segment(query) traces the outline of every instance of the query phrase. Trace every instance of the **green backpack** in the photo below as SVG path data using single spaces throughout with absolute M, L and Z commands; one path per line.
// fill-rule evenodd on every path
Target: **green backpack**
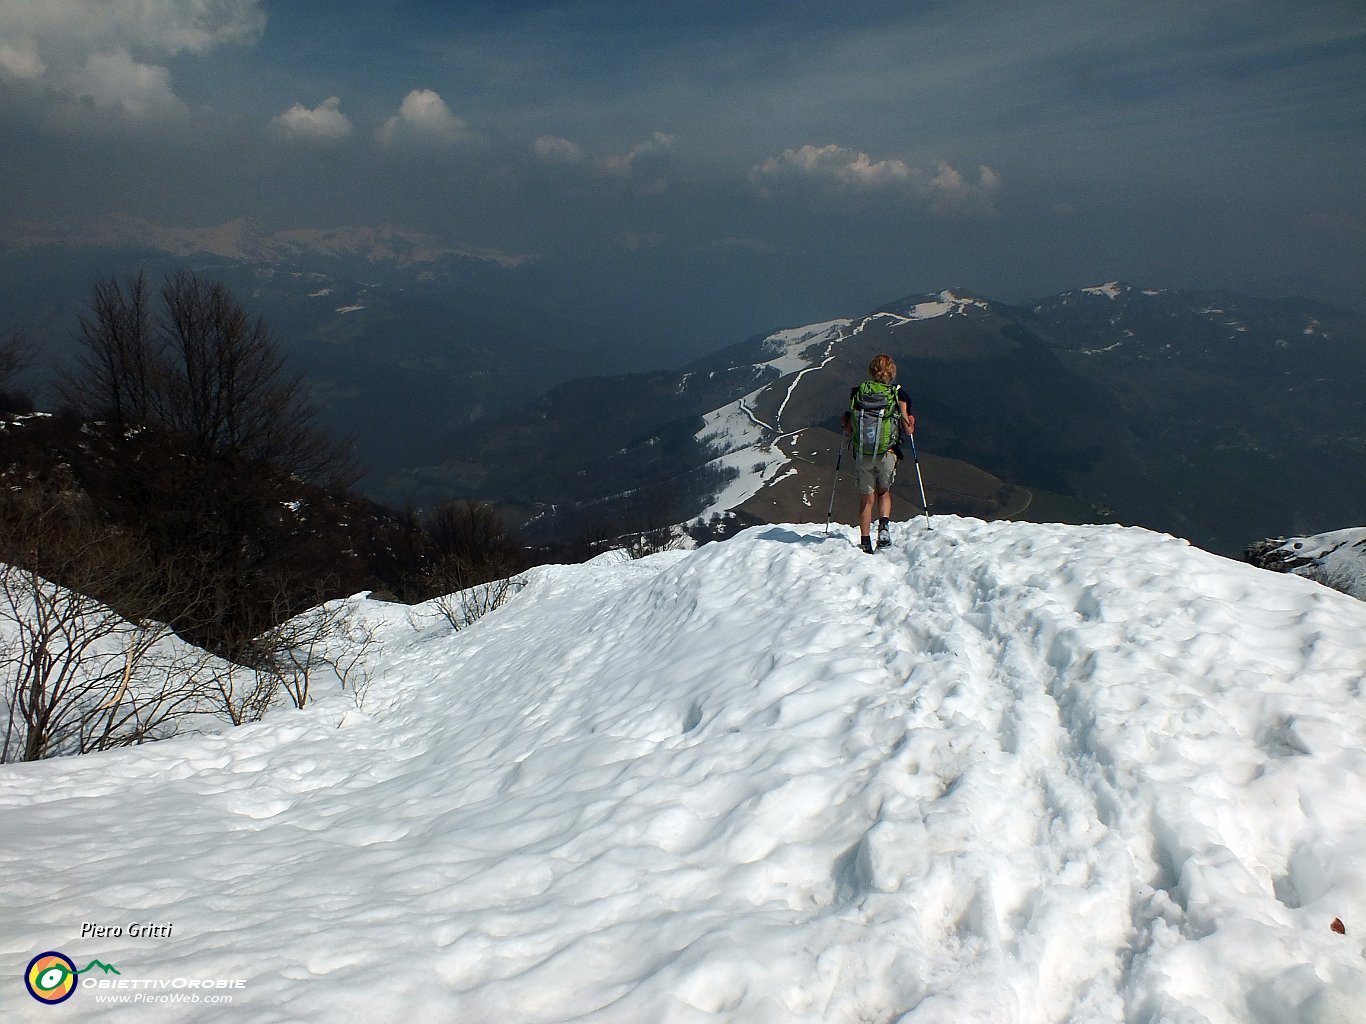
M 889 450 L 899 437 L 899 417 L 897 413 L 897 399 L 899 388 L 895 383 L 885 384 L 872 380 L 866 380 L 856 390 L 851 400 L 851 415 L 854 426 L 853 448 L 855 454 L 861 457 L 879 457 Z

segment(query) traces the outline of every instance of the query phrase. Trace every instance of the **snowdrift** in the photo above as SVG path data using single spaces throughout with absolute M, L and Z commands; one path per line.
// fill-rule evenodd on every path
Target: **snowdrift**
M 5 1019 L 130 1021 L 679 1022 L 1349 1022 L 1366 1006 L 1366 648 L 1366 605 L 1299 578 L 1270 574 L 1141 530 L 936 520 L 898 525 L 894 548 L 871 557 L 818 526 L 762 527 L 696 551 L 538 570 L 513 601 L 456 635 L 419 611 L 357 601 L 385 637 L 364 710 L 341 697 L 230 732 L 0 771 L 0 939 Z M 47 950 L 63 952 L 82 973 L 59 1015 L 24 992 L 25 964 Z M 232 1006 L 205 1005 L 199 981 L 231 981 Z M 134 938 L 130 923 L 171 927 Z

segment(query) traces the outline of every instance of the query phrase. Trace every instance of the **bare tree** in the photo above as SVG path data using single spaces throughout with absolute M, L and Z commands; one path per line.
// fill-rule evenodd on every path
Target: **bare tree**
M 212 679 L 213 692 L 218 708 L 234 726 L 259 721 L 276 701 L 280 682 L 273 674 L 236 667 L 233 671 L 216 674 Z
M 500 607 L 526 584 L 522 577 L 512 577 L 473 584 L 463 588 L 458 586 L 434 599 L 437 610 L 445 621 L 457 632 L 477 621 L 489 612 Z
M 373 653 L 382 640 L 375 623 L 365 621 L 354 615 L 348 615 L 340 622 L 337 636 L 340 641 L 330 656 L 329 663 L 335 672 L 343 690 L 349 692 L 356 709 L 363 709 L 374 676 Z
M 0 340 L 0 412 L 32 411 L 32 404 L 28 397 L 12 389 L 13 381 L 33 364 L 33 348 L 19 331 L 12 331 Z
M 94 285 L 87 315 L 78 319 L 80 350 L 78 369 L 64 379 L 60 390 L 65 401 L 86 417 L 112 420 L 119 427 L 155 422 L 160 412 L 158 399 L 166 369 L 161 340 L 153 328 L 151 299 L 144 274 L 140 272 L 121 282 L 114 278 Z
M 217 664 L 209 655 L 176 641 L 168 626 L 153 619 L 130 618 L 92 593 L 113 593 L 125 608 L 154 608 L 166 601 L 166 580 L 147 574 L 144 553 L 134 541 L 99 526 L 48 494 L 41 503 L 31 494 L 9 501 L 3 513 L 6 538 L 0 572 L 0 696 L 4 717 L 0 761 L 25 761 L 127 745 L 171 734 L 184 716 L 214 710 L 208 696 Z
M 362 706 L 371 678 L 370 653 L 379 640 L 374 626 L 358 618 L 346 602 L 335 601 L 316 605 L 304 612 L 279 622 L 253 640 L 252 664 L 257 680 L 254 693 L 269 694 L 268 703 L 282 692 L 292 705 L 302 709 L 314 698 L 314 682 L 332 677 L 344 692 L 349 690 L 357 707 Z
M 155 303 L 142 273 L 96 284 L 87 315 L 81 318 L 79 367 L 64 380 L 62 390 L 65 401 L 85 416 L 112 419 L 121 426 L 141 424 L 163 427 L 183 435 L 197 457 L 230 456 L 271 463 L 304 479 L 329 484 L 350 484 L 357 476 L 345 443 L 328 438 L 317 426 L 301 375 L 288 373 L 280 347 L 262 317 L 251 318 L 225 286 L 183 270 L 166 280 Z
M 429 593 L 435 594 L 438 610 L 454 629 L 461 629 L 504 603 L 522 585 L 518 575 L 523 567 L 522 553 L 505 529 L 501 519 L 491 505 L 470 501 L 457 501 L 438 506 L 429 516 L 425 526 L 433 548 L 432 564 L 423 578 Z
M 32 357 L 31 348 L 22 334 L 17 331 L 10 331 L 0 342 L 0 389 L 8 386 L 11 380 L 30 365 Z

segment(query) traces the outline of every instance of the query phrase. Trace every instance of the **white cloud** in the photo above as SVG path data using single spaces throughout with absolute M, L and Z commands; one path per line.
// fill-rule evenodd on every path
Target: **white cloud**
M 42 75 L 47 68 L 38 51 L 36 43 L 32 37 L 25 36 L 8 39 L 0 38 L 0 76 L 16 79 L 33 79 Z
M 808 144 L 795 150 L 787 148 L 781 156 L 771 157 L 750 170 L 750 182 L 760 189 L 786 181 L 812 179 L 847 187 L 871 188 L 907 181 L 911 176 L 911 169 L 902 161 L 897 159 L 874 161 L 867 153 L 832 144 L 818 147 Z
M 898 158 L 874 160 L 868 153 L 833 144 L 821 146 L 806 144 L 754 165 L 749 172 L 749 182 L 764 195 L 786 185 L 815 184 L 834 191 L 862 191 L 885 190 L 924 201 L 934 213 L 989 212 L 1002 184 L 998 173 L 986 165 L 979 166 L 977 181 L 972 181 L 946 162 L 941 161 L 932 172 L 913 167 Z
M 334 96 L 326 99 L 315 108 L 310 109 L 297 102 L 288 110 L 272 119 L 272 127 L 279 133 L 292 138 L 323 141 L 334 141 L 348 137 L 353 129 L 350 119 L 340 111 L 340 99 Z
M 397 114 L 389 118 L 376 134 L 381 142 L 388 144 L 406 140 L 444 145 L 448 145 L 469 135 L 469 129 L 465 122 L 451 111 L 439 94 L 429 89 L 414 89 L 404 99 Z
M 204 53 L 220 45 L 253 42 L 265 28 L 264 0 L 6 0 L 0 7 L 0 41 L 27 38 L 36 41 L 41 49 L 78 56 L 77 64 L 94 51 L 117 49 L 172 55 L 182 53 Z
M 254 42 L 265 26 L 264 0 L 3 0 L 0 4 L 0 76 L 38 86 L 37 96 L 45 102 L 82 100 L 135 117 L 154 116 L 184 110 L 171 88 L 169 71 L 160 60 L 182 54 L 203 54 L 221 45 Z
M 578 167 L 585 173 L 604 178 L 621 179 L 635 189 L 648 194 L 661 194 L 667 191 L 670 183 L 669 175 L 677 136 L 657 130 L 647 139 L 633 146 L 623 153 L 589 155 L 575 142 L 558 136 L 541 136 L 534 144 L 535 155 L 545 164 Z
M 670 153 L 676 141 L 676 136 L 656 131 L 650 139 L 631 148 L 626 154 L 610 156 L 603 161 L 601 166 L 606 173 L 626 177 L 634 175 L 643 170 L 651 170 L 665 157 Z
M 171 89 L 169 73 L 166 68 L 136 61 L 125 50 L 93 53 L 81 69 L 74 71 L 67 76 L 67 85 L 78 97 L 91 100 L 99 107 L 116 109 L 135 117 L 175 113 L 185 109 Z
M 974 212 L 987 213 L 992 211 L 994 199 L 1001 187 L 1000 175 L 984 164 L 978 168 L 978 179 L 975 183 L 968 180 L 962 173 L 942 160 L 933 175 L 918 183 L 917 191 L 928 199 L 932 210 L 943 215 Z
M 584 155 L 582 149 L 575 143 L 565 138 L 553 136 L 542 136 L 535 141 L 534 150 L 537 157 L 545 163 L 556 164 L 577 164 L 583 161 Z
M 673 148 L 677 140 L 674 135 L 657 131 L 649 139 L 634 146 L 624 154 L 608 156 L 597 164 L 597 170 L 607 176 L 628 179 L 640 190 L 647 194 L 661 194 L 668 190 L 669 182 L 668 171 Z

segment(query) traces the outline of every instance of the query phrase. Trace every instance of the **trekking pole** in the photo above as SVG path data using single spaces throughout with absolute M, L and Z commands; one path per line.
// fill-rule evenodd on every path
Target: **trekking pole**
M 827 518 L 825 530 L 827 536 L 833 512 L 833 508 L 844 446 L 843 442 L 841 441 L 838 452 L 834 476 L 832 483 L 829 507 L 827 513 Z
M 908 435 L 910 440 L 913 459 L 917 475 L 922 502 L 922 506 L 927 522 L 927 528 L 932 530 L 932 525 L 930 521 L 930 513 L 928 507 L 918 455 L 913 434 Z

